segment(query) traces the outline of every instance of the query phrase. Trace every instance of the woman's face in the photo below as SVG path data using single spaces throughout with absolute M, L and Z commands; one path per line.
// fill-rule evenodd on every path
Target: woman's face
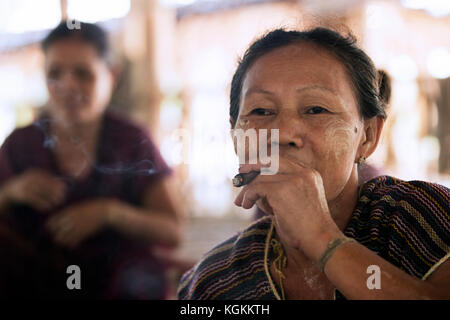
M 279 129 L 279 153 L 281 162 L 283 157 L 299 162 L 318 171 L 322 177 L 328 202 L 336 199 L 341 193 L 349 180 L 352 170 L 356 170 L 355 162 L 359 157 L 358 149 L 363 136 L 364 124 L 358 110 L 356 97 L 349 78 L 343 65 L 332 55 L 325 50 L 312 44 L 305 43 L 282 47 L 260 57 L 250 68 L 245 77 L 241 94 L 240 110 L 235 129 L 253 129 Z
M 72 124 L 87 123 L 97 120 L 103 113 L 110 99 L 113 86 L 113 76 L 105 62 L 99 56 L 94 46 L 90 44 L 77 39 L 67 39 L 56 41 L 47 49 L 45 70 L 46 74 L 46 80 L 50 98 L 49 105 L 51 114 L 59 121 L 66 125 Z

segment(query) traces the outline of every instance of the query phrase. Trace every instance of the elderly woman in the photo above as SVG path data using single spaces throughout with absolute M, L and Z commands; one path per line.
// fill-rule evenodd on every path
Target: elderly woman
M 161 157 L 158 150 L 144 129 L 111 113 L 106 111 L 114 86 L 115 78 L 110 63 L 107 34 L 95 24 L 81 23 L 80 28 L 71 30 L 64 22 L 50 32 L 42 44 L 45 55 L 45 72 L 49 94 L 48 107 L 42 116 L 30 126 L 16 130 L 6 139 L 0 151 L 0 232 L 0 297 L 74 298 L 148 298 L 161 299 L 166 297 L 165 267 L 150 252 L 153 245 L 175 247 L 180 241 L 180 217 L 166 185 L 170 170 Z M 67 268 L 71 265 L 79 266 L 81 273 L 79 290 L 69 290 L 70 283 L 77 288 L 76 281 L 67 279 L 74 273 Z
M 450 247 L 449 190 L 441 185 L 420 181 L 405 181 L 387 176 L 377 177 L 358 186 L 358 168 L 376 149 L 386 116 L 384 103 L 385 89 L 370 58 L 356 45 L 352 36 L 345 37 L 329 29 L 318 28 L 303 32 L 274 30 L 252 44 L 240 62 L 232 81 L 230 99 L 230 120 L 233 128 L 250 129 L 279 129 L 279 169 L 276 175 L 260 175 L 242 188 L 234 203 L 246 209 L 256 205 L 269 215 L 208 252 L 181 280 L 178 291 L 179 298 L 184 299 L 450 299 Z M 242 164 L 239 172 L 261 171 L 262 164 Z

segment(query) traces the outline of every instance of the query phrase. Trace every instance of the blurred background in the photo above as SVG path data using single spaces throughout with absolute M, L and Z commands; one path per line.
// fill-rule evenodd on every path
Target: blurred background
M 175 170 L 176 186 L 190 215 L 184 243 L 177 254 L 179 259 L 188 263 L 197 260 L 205 251 L 247 225 L 254 211 L 239 209 L 232 204 L 236 193 L 230 181 L 238 169 L 229 133 L 228 94 L 230 81 L 238 60 L 250 42 L 268 30 L 275 27 L 306 28 L 319 25 L 352 31 L 378 68 L 386 70 L 392 78 L 393 95 L 381 144 L 369 162 L 382 172 L 404 179 L 423 179 L 450 187 L 450 0 L 393 0 L 389 1 L 359 0 L 301 0 L 281 1 L 259 0 L 44 0 L 0 0 L 0 144 L 14 128 L 29 125 L 46 103 L 47 97 L 43 67 L 44 60 L 39 44 L 48 31 L 64 19 L 97 22 L 110 33 L 116 66 L 122 73 L 110 107 L 147 127 L 155 139 L 166 161 Z

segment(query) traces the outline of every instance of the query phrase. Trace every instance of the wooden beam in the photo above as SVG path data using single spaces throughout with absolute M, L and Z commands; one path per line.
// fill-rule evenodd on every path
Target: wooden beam
M 61 17 L 61 21 L 64 21 L 68 19 L 68 14 L 67 9 L 68 5 L 67 0 L 60 0 Z

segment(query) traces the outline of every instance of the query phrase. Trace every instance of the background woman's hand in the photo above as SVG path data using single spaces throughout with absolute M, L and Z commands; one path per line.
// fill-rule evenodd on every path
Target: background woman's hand
M 47 223 L 47 228 L 53 236 L 55 242 L 63 246 L 73 248 L 78 246 L 83 241 L 99 232 L 104 227 L 109 223 L 110 216 L 112 206 L 115 200 L 105 199 L 96 199 L 72 205 L 51 217 Z
M 60 179 L 42 170 L 36 169 L 30 169 L 19 176 L 8 181 L 3 187 L 3 191 L 9 203 L 20 203 L 28 205 L 39 211 L 46 211 L 60 204 L 64 199 L 66 192 L 66 184 Z
M 317 260 L 323 252 L 332 237 L 340 236 L 341 232 L 331 217 L 321 176 L 317 171 L 302 164 L 280 156 L 279 171 L 274 175 L 260 175 L 242 189 L 235 200 L 235 204 L 244 208 L 248 209 L 257 204 L 267 213 L 273 215 L 278 235 L 285 244 L 295 249 L 300 250 L 312 259 Z M 241 166 L 240 173 L 258 171 L 262 166 L 258 164 L 249 164 Z

